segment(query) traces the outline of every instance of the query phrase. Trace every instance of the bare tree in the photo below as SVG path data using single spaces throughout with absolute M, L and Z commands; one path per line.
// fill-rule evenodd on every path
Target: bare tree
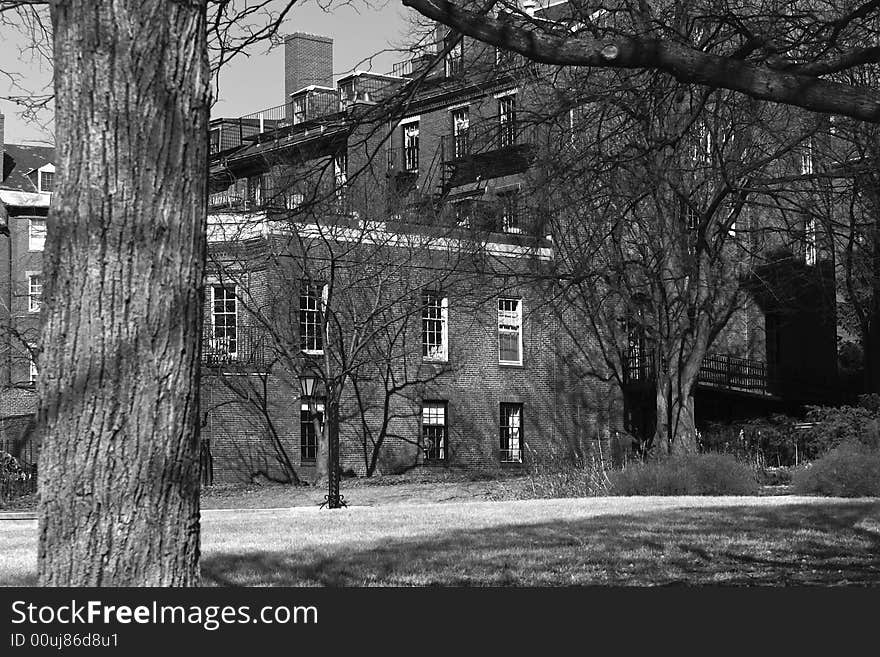
M 498 17 L 486 14 L 487 6 L 480 2 L 439 0 L 402 0 L 403 4 L 466 35 L 545 64 L 658 71 L 679 82 L 740 92 L 752 98 L 800 107 L 815 112 L 841 114 L 872 123 L 880 123 L 880 91 L 838 80 L 839 73 L 876 65 L 880 59 L 878 22 L 880 5 L 876 0 L 851 0 L 843 3 L 803 2 L 717 3 L 673 0 L 632 3 L 577 2 L 566 5 L 561 13 L 552 7 L 543 13 L 525 12 L 516 0 L 501 0 L 493 4 Z
M 548 190 L 551 220 L 559 267 L 554 273 L 562 323 L 573 336 L 581 335 L 582 356 L 593 363 L 593 369 L 624 388 L 635 367 L 644 369 L 637 374 L 654 382 L 657 429 L 644 447 L 658 446 L 665 452 L 696 450 L 693 392 L 704 358 L 733 315 L 745 305 L 744 283 L 762 262 L 753 236 L 771 220 L 760 202 L 802 139 L 803 131 L 794 113 L 783 114 L 766 105 L 731 93 L 679 87 L 654 73 L 633 73 L 625 76 L 567 70 L 553 78 L 555 87 L 566 91 L 551 96 L 554 107 L 538 107 L 535 119 L 545 121 L 555 114 L 558 128 L 541 171 L 541 188 Z

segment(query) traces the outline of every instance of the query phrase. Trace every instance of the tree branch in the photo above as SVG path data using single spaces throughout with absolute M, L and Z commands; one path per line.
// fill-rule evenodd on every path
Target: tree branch
M 668 73 L 680 81 L 736 91 L 756 99 L 771 101 L 816 112 L 845 115 L 865 122 L 880 123 L 880 93 L 851 85 L 834 82 L 807 75 L 775 70 L 743 61 L 700 51 L 670 40 L 648 37 L 622 35 L 598 39 L 582 34 L 576 37 L 568 38 L 468 11 L 447 0 L 401 0 L 404 5 L 480 41 L 519 53 L 535 61 L 545 64 L 609 68 L 655 70 Z

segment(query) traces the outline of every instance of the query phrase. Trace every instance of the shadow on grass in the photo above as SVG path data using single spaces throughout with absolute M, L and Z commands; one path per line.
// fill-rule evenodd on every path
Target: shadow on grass
M 880 518 L 880 505 L 872 502 L 851 502 L 822 505 L 795 504 L 775 507 L 732 507 L 713 509 L 686 509 L 640 514 L 603 516 L 577 521 L 562 521 L 451 532 L 447 535 L 408 541 L 390 541 L 377 545 L 335 545 L 293 553 L 267 552 L 208 556 L 202 559 L 203 584 L 225 586 L 381 586 L 482 585 L 509 586 L 718 584 L 725 585 L 880 585 L 880 534 L 854 526 L 867 515 Z

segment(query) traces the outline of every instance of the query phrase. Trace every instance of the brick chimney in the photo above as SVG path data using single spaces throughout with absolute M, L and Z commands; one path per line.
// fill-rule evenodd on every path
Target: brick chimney
M 295 33 L 285 38 L 285 95 L 288 100 L 292 94 L 308 86 L 315 85 L 327 87 L 333 87 L 333 40 L 328 37 L 303 33 Z

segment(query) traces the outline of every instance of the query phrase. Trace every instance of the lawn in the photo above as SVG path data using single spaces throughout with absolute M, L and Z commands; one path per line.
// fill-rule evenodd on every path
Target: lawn
M 880 501 L 789 497 L 641 497 L 459 502 L 357 506 L 335 511 L 319 510 L 313 506 L 265 510 L 206 510 L 203 514 L 203 582 L 207 585 L 231 586 L 513 585 L 518 586 L 587 584 L 610 585 L 716 584 L 741 585 L 880 585 Z M 36 528 L 35 521 L 0 521 L 0 584 L 31 584 L 34 580 Z

